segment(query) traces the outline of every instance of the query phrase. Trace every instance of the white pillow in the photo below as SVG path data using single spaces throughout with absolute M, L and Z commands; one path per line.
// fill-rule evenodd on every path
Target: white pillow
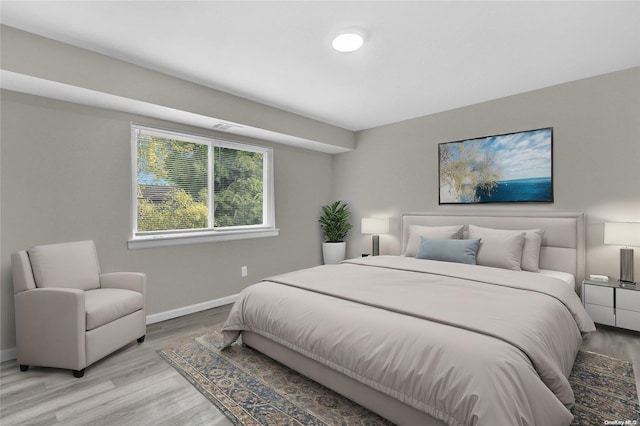
M 409 236 L 404 255 L 406 256 L 415 257 L 420 249 L 421 237 L 433 239 L 462 239 L 464 225 L 442 226 L 432 226 L 410 225 L 409 230 Z
M 523 270 L 534 272 L 540 272 L 539 264 L 539 260 L 542 238 L 544 233 L 544 229 L 532 229 L 525 231 L 525 238 L 522 255 L 521 266 Z
M 520 231 L 504 230 L 489 228 L 485 228 L 472 225 L 469 225 L 469 239 L 481 238 L 481 241 L 476 260 L 478 265 L 488 266 L 520 271 L 522 255 L 525 237 L 525 231 Z

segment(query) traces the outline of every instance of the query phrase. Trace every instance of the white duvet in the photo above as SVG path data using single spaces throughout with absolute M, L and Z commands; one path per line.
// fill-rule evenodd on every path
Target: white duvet
M 226 345 L 230 345 L 243 330 L 252 331 L 307 356 L 451 425 L 569 425 L 573 418 L 569 410 L 574 405 L 574 396 L 567 380 L 583 337 L 596 329 L 573 290 L 557 279 L 539 274 L 394 256 L 379 256 L 352 260 L 338 265 L 326 265 L 273 277 L 245 289 L 238 298 L 223 328 Z

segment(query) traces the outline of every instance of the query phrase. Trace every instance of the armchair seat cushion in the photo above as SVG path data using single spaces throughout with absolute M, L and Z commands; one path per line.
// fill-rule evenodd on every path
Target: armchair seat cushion
M 86 330 L 89 331 L 128 315 L 139 310 L 143 310 L 144 301 L 144 297 L 141 293 L 130 290 L 110 288 L 101 288 L 85 291 Z

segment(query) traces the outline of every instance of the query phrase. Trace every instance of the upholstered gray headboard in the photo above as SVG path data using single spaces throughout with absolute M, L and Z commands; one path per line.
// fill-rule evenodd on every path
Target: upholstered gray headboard
M 405 252 L 410 225 L 442 226 L 451 225 L 465 225 L 465 238 L 468 224 L 499 229 L 521 230 L 540 228 L 544 229 L 540 258 L 540 268 L 545 269 L 555 270 L 573 274 L 578 284 L 584 279 L 585 269 L 585 248 L 584 215 L 580 213 L 528 213 L 524 214 L 504 213 L 471 213 L 467 214 L 459 213 L 402 213 L 402 253 Z

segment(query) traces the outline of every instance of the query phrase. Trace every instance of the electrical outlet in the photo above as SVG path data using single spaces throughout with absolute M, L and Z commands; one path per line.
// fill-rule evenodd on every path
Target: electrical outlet
M 242 277 L 246 277 L 248 274 L 248 270 L 247 266 L 241 266 L 241 275 Z

